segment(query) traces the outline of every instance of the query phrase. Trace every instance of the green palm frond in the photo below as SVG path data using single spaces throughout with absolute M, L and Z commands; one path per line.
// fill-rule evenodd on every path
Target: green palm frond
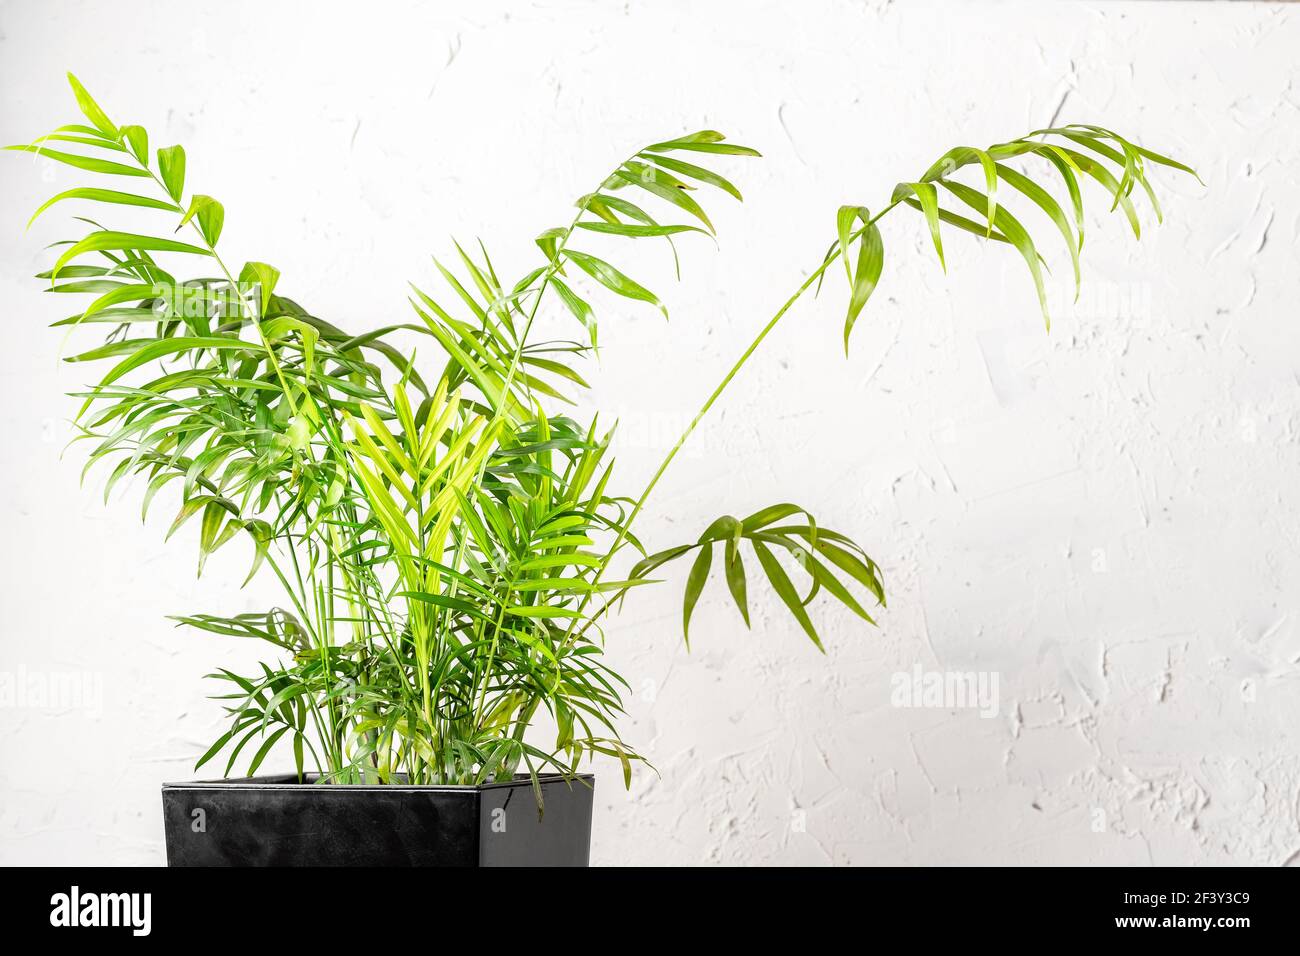
M 599 342 L 598 312 L 579 282 L 592 283 L 617 296 L 652 306 L 669 315 L 660 297 L 618 266 L 574 246 L 575 237 L 588 233 L 635 239 L 660 238 L 668 243 L 680 272 L 680 265 L 673 237 L 687 233 L 714 234 L 713 226 L 700 202 L 692 196 L 699 184 L 713 186 L 740 200 L 740 191 L 720 173 L 669 154 L 704 152 L 730 156 L 759 156 L 756 150 L 726 142 L 722 133 L 706 130 L 646 147 L 618 166 L 595 191 L 576 200 L 577 213 L 567 226 L 545 229 L 535 240 L 546 261 L 505 292 L 484 248 L 479 262 L 456 243 L 460 272 L 435 259 L 437 271 L 467 314 L 457 319 L 451 307 L 416 286 L 410 303 L 428 331 L 449 356 L 444 376 L 455 385 L 471 382 L 487 405 L 516 425 L 527 420 L 533 403 L 540 397 L 568 403 L 564 382 L 586 388 L 585 380 L 569 363 L 546 357 L 545 352 L 561 351 L 567 355 L 582 354 L 586 349 L 566 343 L 529 343 L 529 336 L 540 309 L 550 294 L 581 324 L 593 351 Z M 694 218 L 697 224 L 663 221 L 684 214 Z M 639 191 L 636 202 L 625 196 Z
M 1141 235 L 1140 222 L 1131 196 L 1136 185 L 1142 188 L 1160 222 L 1164 216 L 1146 172 L 1147 162 L 1196 176 L 1191 167 L 1133 143 L 1118 134 L 1098 126 L 1072 125 L 1037 130 L 1023 137 L 981 149 L 960 146 L 942 155 L 917 181 L 898 183 L 885 210 L 873 217 L 865 207 L 843 206 L 837 217 L 838 238 L 826 255 L 839 254 L 848 270 L 851 294 L 844 330 L 846 352 L 852 328 L 879 281 L 884 259 L 883 241 L 877 221 L 900 204 L 923 214 L 940 265 L 946 269 L 942 239 L 943 224 L 987 240 L 1012 246 L 1024 260 L 1032 278 L 1046 328 L 1051 329 L 1042 266 L 1044 259 L 1029 229 L 998 198 L 1000 184 L 1014 190 L 1046 217 L 1062 237 L 1071 261 L 1077 298 L 1081 284 L 1080 255 L 1084 241 L 1083 179 L 1089 178 L 1101 185 L 1111 199 L 1110 210 L 1122 209 L 1137 239 Z M 1049 186 L 1003 162 L 1025 157 L 1045 160 L 1067 194 L 1069 216 Z M 984 191 L 951 178 L 964 168 L 979 164 Z M 966 215 L 943 203 L 940 188 L 968 211 Z M 848 267 L 856 245 L 856 268 Z M 979 220 L 969 219 L 969 212 L 977 213 Z
M 741 545 L 746 542 L 771 587 L 814 644 L 824 652 L 822 641 L 806 609 L 823 589 L 868 624 L 876 623 L 847 585 L 851 581 L 865 589 L 880 607 L 885 605 L 884 583 L 878 565 L 854 542 L 838 532 L 819 527 L 811 514 L 798 505 L 784 503 L 767 507 L 742 520 L 726 515 L 711 523 L 694 543 L 666 549 L 643 559 L 633 567 L 628 577 L 636 581 L 667 563 L 692 553 L 696 554 L 687 580 L 683 608 L 683 633 L 688 643 L 690 618 L 708 580 L 716 551 L 721 553 L 723 577 L 747 628 L 749 624 L 748 585 Z M 803 597 L 774 553 L 773 548 L 788 555 L 807 578 L 808 592 Z M 796 515 L 803 519 L 792 524 L 777 524 Z

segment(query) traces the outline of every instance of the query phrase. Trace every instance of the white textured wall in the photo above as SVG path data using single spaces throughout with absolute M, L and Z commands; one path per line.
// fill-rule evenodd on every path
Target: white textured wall
M 839 344 L 843 288 L 801 306 L 768 342 L 664 483 L 642 532 L 652 545 L 674 544 L 719 514 L 792 498 L 865 543 L 887 570 L 891 602 L 875 631 L 823 606 L 830 655 L 819 656 L 767 596 L 748 635 L 717 584 L 698 609 L 694 654 L 679 645 L 680 579 L 634 601 L 609 631 L 611 654 L 635 687 L 625 734 L 657 764 L 622 792 L 616 767 L 602 767 L 593 859 L 603 863 L 1283 863 L 1300 855 L 1300 269 L 1300 9 L 1249 3 L 571 3 L 343 4 L 0 3 L 0 138 L 15 143 L 75 116 L 61 74 L 73 68 L 115 117 L 188 147 L 191 185 L 226 202 L 228 254 L 279 264 L 285 290 L 355 328 L 404 317 L 404 280 L 427 281 L 450 236 L 483 236 L 511 275 L 531 266 L 530 241 L 636 144 L 709 125 L 765 150 L 764 161 L 731 164 L 748 197 L 744 207 L 715 200 L 722 249 L 688 241 L 684 282 L 671 286 L 658 251 L 645 253 L 641 276 L 658 278 L 675 318 L 608 305 L 596 397 L 625 423 L 619 468 L 635 492 L 668 442 L 751 335 L 820 258 L 841 201 L 877 205 L 951 144 L 988 144 L 1060 118 L 1105 123 L 1196 163 L 1208 185 L 1160 176 L 1168 222 L 1135 245 L 1092 193 L 1083 300 L 1071 308 L 1057 256 L 1054 333 L 1045 336 L 1022 265 L 1010 254 L 950 238 L 948 276 L 938 271 L 915 220 L 889 217 L 886 274 L 845 362 Z M 242 553 L 195 582 L 192 538 L 162 545 L 166 514 L 141 528 L 135 487 L 104 507 L 95 487 L 78 488 L 79 450 L 59 458 L 80 370 L 57 363 L 61 335 L 43 326 L 63 313 L 29 276 L 48 259 L 39 246 L 68 233 L 68 209 L 23 236 L 22 222 L 42 197 L 66 185 L 11 155 L 0 180 L 0 300 L 3 304 L 0 672 L 42 675 L 87 671 L 102 683 L 102 706 L 0 709 L 0 862 L 160 862 L 159 780 L 183 778 L 220 723 L 199 677 L 216 664 L 247 664 L 256 649 L 171 629 L 163 614 L 259 607 L 270 588 L 241 592 Z M 921 667 L 998 673 L 1001 713 L 891 707 L 890 674 Z

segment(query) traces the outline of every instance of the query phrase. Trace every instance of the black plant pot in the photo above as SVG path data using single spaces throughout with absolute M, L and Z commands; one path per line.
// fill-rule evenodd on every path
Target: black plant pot
M 569 781 L 559 776 L 540 776 L 544 812 L 540 813 L 528 776 L 479 786 L 325 785 L 297 782 L 293 775 L 163 784 L 162 795 L 168 865 L 178 866 L 588 866 L 594 778 L 586 774 Z

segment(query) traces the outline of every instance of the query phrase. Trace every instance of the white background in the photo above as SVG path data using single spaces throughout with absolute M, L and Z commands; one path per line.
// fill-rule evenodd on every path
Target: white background
M 75 70 L 117 122 L 145 124 L 157 145 L 185 144 L 191 186 L 226 203 L 226 256 L 276 263 L 282 290 L 353 330 L 406 319 L 406 280 L 433 285 L 431 255 L 451 255 L 450 236 L 487 241 L 501 271 L 517 277 L 535 265 L 531 236 L 570 217 L 571 203 L 638 145 L 706 126 L 764 150 L 764 160 L 726 161 L 747 199 L 710 198 L 722 244 L 684 241 L 684 281 L 674 284 L 659 246 L 639 246 L 620 261 L 665 296 L 673 321 L 607 299 L 594 399 L 623 425 L 618 467 L 626 492 L 637 492 L 667 445 L 749 339 L 822 256 L 841 202 L 878 206 L 951 145 L 997 143 L 1050 122 L 1099 122 L 1196 164 L 1206 183 L 1156 172 L 1166 225 L 1145 212 L 1140 244 L 1091 192 L 1082 299 L 1070 304 L 1068 261 L 1051 245 L 1054 327 L 1045 335 L 1023 264 L 1011 253 L 952 234 L 945 277 L 912 213 L 885 219 L 886 274 L 843 358 L 843 277 L 792 313 L 736 382 L 660 488 L 640 533 L 655 548 L 692 538 L 715 516 L 793 499 L 865 544 L 886 569 L 891 604 L 874 630 L 825 603 L 815 609 L 830 652 L 820 656 L 765 591 L 748 634 L 716 581 L 699 606 L 690 655 L 680 645 L 681 570 L 630 603 L 608 632 L 611 658 L 633 684 L 625 735 L 654 761 L 624 793 L 616 766 L 599 766 L 594 863 L 886 863 L 1279 864 L 1300 859 L 1300 411 L 1300 269 L 1300 10 L 1261 3 L 570 3 L 528 4 L 0 3 L 0 139 L 17 143 L 77 117 L 62 72 Z M 165 506 L 141 527 L 136 486 L 103 505 L 95 479 L 79 487 L 80 447 L 61 455 L 83 368 L 58 362 L 78 346 L 45 325 L 69 313 L 30 277 L 50 262 L 44 244 L 73 234 L 69 204 L 23 235 L 30 210 L 72 180 L 12 153 L 0 179 L 0 301 L 3 305 L 0 670 L 16 679 L 86 672 L 103 690 L 98 707 L 6 706 L 0 713 L 0 862 L 156 863 L 162 860 L 159 781 L 183 778 L 222 725 L 201 675 L 217 666 L 248 666 L 258 649 L 172 628 L 165 614 L 264 609 L 270 582 L 239 590 L 247 554 L 224 555 L 196 582 L 193 528 L 164 545 Z M 891 707 L 891 674 L 914 668 L 998 673 L 1000 713 Z

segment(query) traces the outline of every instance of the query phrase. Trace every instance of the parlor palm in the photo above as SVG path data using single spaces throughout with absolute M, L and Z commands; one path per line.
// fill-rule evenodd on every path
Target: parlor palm
M 299 775 L 313 768 L 324 782 L 476 783 L 524 772 L 574 772 L 593 753 L 619 758 L 626 777 L 639 756 L 617 733 L 625 683 L 602 659 L 608 614 L 668 562 L 688 560 L 682 632 L 711 577 L 723 582 L 746 626 L 755 589 L 770 587 L 817 648 L 816 599 L 838 602 L 867 624 L 886 597 L 879 565 L 847 535 L 823 527 L 801 506 L 781 502 L 744 517 L 720 516 L 691 541 L 652 551 L 635 534 L 637 520 L 680 447 L 773 328 L 809 292 L 843 269 L 849 291 L 844 348 L 884 271 L 884 218 L 918 213 L 943 267 L 946 238 L 959 231 L 1006 246 L 1024 261 L 1045 322 L 1048 318 L 1041 241 L 1007 205 L 1012 196 L 1064 245 L 1077 289 L 1084 234 L 1083 186 L 1091 182 L 1140 234 L 1134 197 L 1141 192 L 1160 214 L 1147 167 L 1192 170 L 1101 127 L 1076 125 L 1041 130 L 985 149 L 957 147 L 892 192 L 882 207 L 842 206 L 825 256 L 746 348 L 643 489 L 630 494 L 614 480 L 611 430 L 565 413 L 571 395 L 586 388 L 581 367 L 610 328 L 599 316 L 616 299 L 668 313 L 658 294 L 584 246 L 597 234 L 670 245 L 715 230 L 705 207 L 741 192 L 721 170 L 759 155 L 707 130 L 639 149 L 579 199 L 569 223 L 539 233 L 536 262 L 516 282 L 503 281 L 485 248 L 454 246 L 451 260 L 434 263 L 441 291 L 411 287 L 409 314 L 379 329 L 346 330 L 287 294 L 278 268 L 226 259 L 219 247 L 225 215 L 223 203 L 189 189 L 182 146 L 152 149 L 144 127 L 118 124 L 69 76 L 83 119 L 17 147 L 102 178 L 51 197 L 31 219 L 72 200 L 94 205 L 101 216 L 127 205 L 156 212 L 160 226 L 151 234 L 121 232 L 84 218 L 85 232 L 59 245 L 44 279 L 55 293 L 79 295 L 77 311 L 54 325 L 101 327 L 106 341 L 69 361 L 106 363 L 96 383 L 81 393 L 76 425 L 91 465 L 103 462 L 106 492 L 128 475 L 140 481 L 145 512 L 164 489 L 179 503 L 170 531 L 199 522 L 199 563 L 238 537 L 252 541 L 252 573 L 271 573 L 284 589 L 284 606 L 236 616 L 189 614 L 177 620 L 213 634 L 257 638 L 275 649 L 255 673 L 216 672 L 229 727 L 197 761 L 254 774 L 280 739 L 290 742 Z M 557 310 L 573 319 L 571 340 L 536 341 L 537 318 Z M 543 710 L 557 731 L 544 743 L 527 733 Z

